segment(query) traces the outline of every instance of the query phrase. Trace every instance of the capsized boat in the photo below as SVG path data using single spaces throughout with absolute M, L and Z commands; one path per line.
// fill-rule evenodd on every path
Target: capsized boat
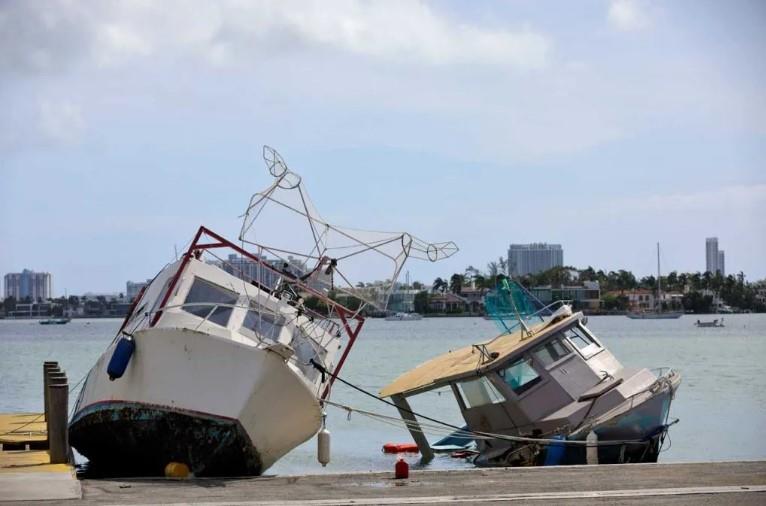
M 362 312 L 367 305 L 385 311 L 386 291 L 370 295 L 355 292 L 350 280 L 356 262 L 369 267 L 379 259 L 392 269 L 389 274 L 392 285 L 406 260 L 411 257 L 437 261 L 458 251 L 453 243 L 426 243 L 406 233 L 365 232 L 338 227 L 323 220 L 314 209 L 300 179 L 274 150 L 265 146 L 263 155 L 274 181 L 265 191 L 254 194 L 248 205 L 237 244 L 201 226 L 183 255 L 162 269 L 136 299 L 115 338 L 89 372 L 75 405 L 69 428 L 70 444 L 89 460 L 90 470 L 96 473 L 159 475 L 171 461 L 186 464 L 195 475 L 258 475 L 291 450 L 317 433 L 322 421 L 322 402 L 329 397 L 334 377 L 323 372 L 340 372 L 365 321 Z
M 656 462 L 667 430 L 670 406 L 681 380 L 680 374 L 670 369 L 653 371 L 645 368 L 624 367 L 589 329 L 584 315 L 561 302 L 529 312 L 529 294 L 518 284 L 504 279 L 497 290 L 485 299 L 487 310 L 493 314 L 515 314 L 513 319 L 497 318 L 503 332 L 493 339 L 448 352 L 405 373 L 380 391 L 381 397 L 390 397 L 399 410 L 426 461 L 433 456 L 432 449 L 412 415 L 407 398 L 447 386 L 452 390 L 467 427 L 455 435 L 474 439 L 478 453 L 474 463 L 483 466 L 519 466 L 561 464 L 583 464 L 596 458 L 599 463 Z M 588 445 L 597 452 L 588 459 Z

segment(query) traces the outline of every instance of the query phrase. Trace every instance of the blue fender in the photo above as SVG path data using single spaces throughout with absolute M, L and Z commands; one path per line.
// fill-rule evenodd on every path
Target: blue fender
M 107 373 L 111 381 L 122 377 L 130 361 L 135 349 L 135 342 L 133 338 L 128 336 L 125 336 L 120 338 L 115 348 L 107 368 Z

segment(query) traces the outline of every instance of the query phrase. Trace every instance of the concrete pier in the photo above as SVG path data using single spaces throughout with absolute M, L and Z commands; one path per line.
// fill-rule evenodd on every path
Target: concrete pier
M 641 504 L 714 505 L 721 504 L 756 505 L 766 504 L 766 461 L 678 464 L 643 464 L 481 469 L 453 471 L 412 471 L 409 479 L 395 480 L 392 473 L 366 473 L 312 476 L 177 480 L 140 478 L 126 479 L 82 480 L 83 499 L 60 502 L 67 505 L 128 504 L 197 504 L 216 506 L 226 504 L 243 505 L 293 506 L 427 504 L 459 503 L 464 504 Z

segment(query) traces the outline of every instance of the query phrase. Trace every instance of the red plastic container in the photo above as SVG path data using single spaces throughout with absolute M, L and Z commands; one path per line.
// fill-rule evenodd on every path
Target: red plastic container
M 395 479 L 404 479 L 408 478 L 409 474 L 409 467 L 407 463 L 403 458 L 399 458 L 395 465 Z

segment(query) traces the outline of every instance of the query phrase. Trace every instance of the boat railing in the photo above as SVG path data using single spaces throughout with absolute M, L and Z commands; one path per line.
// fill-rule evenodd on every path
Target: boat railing
M 559 309 L 555 306 L 563 307 L 564 305 L 571 304 L 572 300 L 566 300 L 562 299 L 551 302 L 533 313 L 518 316 L 521 318 L 516 318 L 517 315 L 512 313 L 497 315 L 491 315 L 497 319 L 516 319 L 516 323 L 507 326 L 509 333 L 522 324 L 522 322 L 526 322 L 534 318 L 540 318 L 540 320 L 544 320 L 543 316 L 550 316 L 550 314 L 543 315 L 544 312 L 548 312 L 552 314 L 554 312 L 554 308 Z

